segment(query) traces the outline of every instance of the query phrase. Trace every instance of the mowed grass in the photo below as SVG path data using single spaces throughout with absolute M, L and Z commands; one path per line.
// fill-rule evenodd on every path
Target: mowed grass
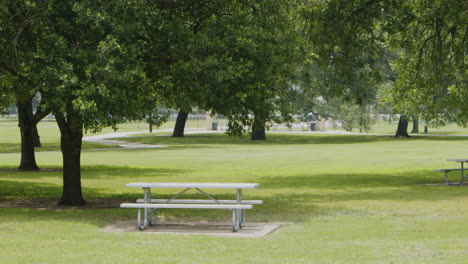
M 431 185 L 443 182 L 443 175 L 432 170 L 459 166 L 446 160 L 446 158 L 467 158 L 468 137 L 420 137 L 401 139 L 385 136 L 368 136 L 268 134 L 268 141 L 252 142 L 247 136 L 239 138 L 218 134 L 197 134 L 178 139 L 165 136 L 139 136 L 125 139 L 130 141 L 169 146 L 161 149 L 88 151 L 82 154 L 82 182 L 84 198 L 135 199 L 143 195 L 140 189 L 125 188 L 125 183 L 138 181 L 187 182 L 258 182 L 262 186 L 258 189 L 245 191 L 246 199 L 264 199 L 264 203 L 247 212 L 247 222 L 278 222 L 284 224 L 280 229 L 263 238 L 235 238 L 200 235 L 160 235 L 140 233 L 106 233 L 101 229 L 115 221 L 136 219 L 135 209 L 68 209 L 52 210 L 13 208 L 0 208 L 0 258 L 2 263 L 138 263 L 151 261 L 161 263 L 466 263 L 468 252 L 468 188 Z M 61 172 L 56 170 L 36 172 L 22 172 L 12 171 L 19 161 L 19 153 L 0 154 L 0 203 L 13 199 L 48 198 L 59 198 L 61 194 Z M 162 218 L 180 221 L 230 221 L 230 213 L 217 210 L 167 210 L 162 212 Z M 38 152 L 37 159 L 41 168 L 60 169 L 61 157 L 60 152 Z M 215 194 L 224 198 L 232 197 L 233 193 L 225 190 L 215 190 Z M 157 191 L 161 196 L 168 197 L 174 190 Z
M 0 153 L 18 153 L 21 151 L 21 147 L 20 142 L 21 142 L 20 131 L 17 122 L 11 121 L 0 121 Z M 38 129 L 40 137 L 42 147 L 34 149 L 38 152 L 45 151 L 60 151 L 60 133 L 56 123 L 51 121 L 43 121 L 38 124 Z M 99 144 L 88 142 L 83 142 L 82 145 L 83 150 L 93 149 L 119 148 L 118 146 Z

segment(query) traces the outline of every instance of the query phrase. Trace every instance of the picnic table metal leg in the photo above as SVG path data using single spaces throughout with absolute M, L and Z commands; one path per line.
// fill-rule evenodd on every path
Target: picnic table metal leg
M 456 183 L 450 182 L 449 177 L 448 179 L 448 175 L 450 171 L 445 171 L 445 178 L 447 185 L 454 186 L 458 186 L 462 184 L 463 184 L 463 181 L 464 177 L 462 174 L 460 182 Z
M 234 212 L 234 222 L 233 231 L 236 232 L 242 227 L 242 209 L 235 209 Z M 242 189 L 237 189 L 237 191 L 236 204 L 241 205 L 242 203 Z
M 463 184 L 465 176 L 464 175 L 464 162 L 461 162 L 461 180 L 459 184 L 459 185 Z
M 245 216 L 246 212 L 243 208 L 241 211 L 240 224 L 241 229 L 243 226 L 244 228 L 245 222 Z
M 456 183 L 451 183 L 448 177 L 448 173 L 449 175 L 450 170 L 445 170 L 445 178 L 447 185 L 458 186 L 463 184 L 464 182 L 465 177 L 464 172 L 464 162 L 460 162 L 461 164 L 461 175 L 460 182 Z
M 151 218 L 151 214 L 152 210 L 148 208 L 144 208 L 143 210 L 144 216 L 144 220 L 142 224 L 141 221 L 141 212 L 139 208 L 138 215 L 138 221 L 139 229 L 142 230 L 146 229 L 149 226 L 154 225 L 156 224 L 157 214 L 157 210 L 154 210 L 155 214 L 155 218 L 154 223 Z M 144 192 L 144 203 L 148 203 L 147 204 L 151 203 L 151 191 L 149 187 L 145 187 L 143 188 Z

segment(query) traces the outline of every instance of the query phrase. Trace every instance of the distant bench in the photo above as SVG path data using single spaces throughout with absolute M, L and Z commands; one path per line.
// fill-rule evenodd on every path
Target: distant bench
M 435 171 L 442 172 L 444 172 L 445 178 L 447 185 L 459 185 L 463 184 L 464 180 L 468 178 L 468 176 L 465 176 L 464 172 L 467 171 L 468 171 L 468 168 L 464 168 L 464 163 L 468 162 L 468 159 L 449 159 L 446 161 L 454 161 L 460 163 L 461 167 L 459 168 L 440 169 L 436 169 Z M 450 181 L 448 177 L 448 174 L 453 171 L 459 171 L 461 172 L 460 177 L 460 181 L 456 183 Z
M 454 171 L 462 171 L 460 172 L 468 171 L 468 168 L 460 169 L 462 168 L 453 168 L 451 169 L 437 169 L 434 171 L 440 172 L 444 172 L 445 176 L 446 183 L 449 185 L 459 185 L 463 184 L 465 178 L 468 178 L 468 176 L 464 176 L 464 172 L 460 178 L 460 181 L 456 183 L 450 181 L 448 177 L 449 172 Z
M 242 200 L 242 189 L 250 189 L 257 188 L 260 184 L 252 183 L 154 183 L 132 183 L 125 185 L 128 187 L 139 187 L 144 189 L 144 199 L 139 199 L 134 203 L 121 203 L 120 208 L 131 208 L 138 209 L 137 220 L 139 229 L 143 230 L 152 225 L 156 225 L 157 213 L 157 209 L 226 209 L 232 211 L 232 228 L 234 232 L 238 231 L 245 224 L 245 214 L 244 210 L 253 208 L 253 205 L 258 205 L 264 202 L 260 200 Z M 218 200 L 201 189 L 209 188 L 236 189 L 237 193 L 236 200 Z M 186 188 L 170 199 L 151 199 L 151 188 Z M 211 199 L 176 199 L 191 189 L 194 189 Z M 155 214 L 153 222 L 151 213 Z M 142 209 L 143 211 L 143 220 L 142 217 Z

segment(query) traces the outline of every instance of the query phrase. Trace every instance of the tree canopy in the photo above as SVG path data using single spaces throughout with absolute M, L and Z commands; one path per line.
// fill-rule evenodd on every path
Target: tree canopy
M 0 4 L 0 65 L 0 105 L 5 105 L 14 97 L 18 104 L 27 106 L 39 90 L 43 99 L 42 112 L 53 111 L 60 129 L 64 168 L 64 189 L 61 204 L 85 204 L 81 191 L 80 163 L 81 139 L 85 130 L 97 131 L 106 126 L 115 127 L 123 121 L 147 117 L 160 104 L 188 112 L 193 106 L 229 117 L 229 133 L 235 135 L 250 131 L 252 139 L 265 139 L 265 130 L 269 122 L 289 118 L 293 108 L 290 98 L 301 96 L 305 107 L 321 96 L 325 103 L 335 102 L 341 112 L 361 112 L 358 123 L 365 128 L 367 120 L 363 118 L 368 106 L 375 101 L 383 82 L 398 112 L 405 114 L 420 113 L 427 120 L 434 120 L 438 123 L 455 122 L 465 125 L 468 121 L 466 54 L 468 28 L 466 6 L 463 0 L 434 1 L 416 0 L 289 1 L 285 0 L 235 1 L 212 0 L 198 1 L 175 1 L 130 0 L 126 1 L 64 0 L 30 1 L 0 1 Z M 25 120 L 33 121 L 31 116 L 25 114 Z
M 466 125 L 468 121 L 468 110 L 467 63 L 466 59 L 468 43 L 468 17 L 466 0 L 433 1 L 416 0 L 403 2 L 399 10 L 400 16 L 404 18 L 402 30 L 389 36 L 392 45 L 398 58 L 393 62 L 393 69 L 397 72 L 397 77 L 392 95 L 397 98 L 397 107 L 403 111 L 411 109 L 421 114 L 425 120 L 442 125 L 448 122 L 455 122 L 461 125 Z

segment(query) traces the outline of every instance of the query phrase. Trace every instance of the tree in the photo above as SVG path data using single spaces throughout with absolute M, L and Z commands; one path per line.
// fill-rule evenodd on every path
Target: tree
M 84 131 L 97 131 L 104 126 L 116 126 L 120 121 L 143 117 L 146 111 L 141 107 L 143 100 L 154 95 L 145 72 L 144 52 L 150 37 L 165 29 L 159 28 L 160 22 L 158 12 L 150 2 L 142 1 L 109 2 L 105 1 L 52 1 L 24 2 L 29 5 L 39 8 L 43 10 L 35 15 L 35 22 L 31 28 L 31 40 L 35 42 L 35 48 L 26 52 L 32 58 L 27 66 L 21 69 L 22 76 L 27 76 L 35 83 L 41 84 L 39 88 L 47 98 L 46 105 L 54 114 L 61 133 L 61 149 L 63 157 L 63 193 L 59 205 L 82 205 L 86 203 L 82 195 L 80 166 L 81 142 Z
M 153 131 L 153 126 L 155 126 L 158 128 L 168 120 L 169 116 L 170 116 L 169 111 L 164 111 L 158 108 L 149 108 L 152 109 L 146 118 L 146 121 L 149 125 L 149 132 L 152 133 Z
M 229 118 L 228 132 L 233 135 L 238 135 L 245 131 L 245 126 L 250 127 L 251 139 L 256 140 L 266 140 L 265 131 L 267 122 L 276 118 L 287 108 L 282 97 L 291 87 L 290 82 L 294 71 L 301 58 L 299 50 L 300 40 L 293 15 L 294 11 L 288 1 L 275 0 L 277 1 L 241 1 L 225 6 L 225 15 L 212 16 L 205 23 L 205 30 L 199 36 L 198 41 L 206 43 L 203 47 L 209 47 L 209 52 L 204 58 L 199 60 L 201 78 L 208 87 L 206 108 Z M 198 54 L 204 54 L 203 50 L 197 49 Z
M 184 133 L 186 121 L 188 117 L 189 113 L 188 111 L 180 110 L 179 111 L 176 119 L 175 126 L 173 132 L 172 137 L 184 137 Z
M 401 19 L 401 29 L 397 33 L 390 36 L 391 43 L 398 55 L 398 59 L 394 61 L 393 68 L 399 74 L 391 95 L 398 99 L 396 107 L 402 111 L 409 109 L 417 109 L 416 114 L 421 114 L 422 119 L 430 121 L 435 125 L 443 125 L 449 122 L 454 122 L 460 125 L 466 125 L 468 121 L 468 97 L 466 61 L 466 48 L 468 37 L 468 17 L 466 11 L 466 1 L 458 0 L 438 1 L 430 1 L 417 0 L 403 2 L 398 14 Z
M 413 126 L 411 132 L 412 133 L 419 133 L 419 119 L 416 115 L 412 115 L 412 120 Z
M 224 1 L 216 0 L 211 0 L 207 1 L 161 1 L 156 3 L 161 12 L 164 22 L 170 25 L 171 33 L 163 44 L 165 53 L 159 54 L 157 60 L 164 65 L 160 74 L 164 80 L 171 80 L 164 85 L 170 85 L 170 89 L 163 87 L 164 99 L 166 105 L 179 110 L 172 137 L 183 137 L 186 123 L 189 114 L 194 106 L 202 106 L 204 101 L 205 87 L 201 81 L 196 76 L 197 69 L 196 68 L 197 59 L 194 53 L 195 48 L 204 48 L 203 43 L 196 41 L 199 32 L 204 30 L 204 23 L 210 16 L 218 14 L 223 10 Z M 194 47 L 194 43 L 201 44 L 201 47 Z
M 396 132 L 395 137 L 403 137 L 407 138 L 410 137 L 407 131 L 408 127 L 409 119 L 407 115 L 400 115 L 398 126 Z
M 35 82 L 31 76 L 27 73 L 29 65 L 34 58 L 32 55 L 37 46 L 34 37 L 34 24 L 38 15 L 44 12 L 44 7 L 29 1 L 5 1 L 0 4 L 0 31 L 3 37 L 0 41 L 0 71 L 2 78 L 1 82 L 5 93 L 1 96 L 4 97 L 6 93 L 15 98 L 15 102 L 18 109 L 18 119 L 21 137 L 21 158 L 19 170 L 39 170 L 35 158 L 34 148 L 38 143 L 37 123 L 45 116 L 38 110 L 34 116 L 33 109 L 33 99 L 39 88 L 39 84 Z
M 372 120 L 368 110 L 371 106 L 376 104 L 379 87 L 390 77 L 390 68 L 389 63 L 392 57 L 385 42 L 389 27 L 394 23 L 392 15 L 399 1 L 364 0 L 350 1 L 330 0 L 332 1 L 308 1 L 303 7 L 304 31 L 308 41 L 310 59 L 308 64 L 301 69 L 299 92 L 303 94 L 310 94 L 311 98 L 321 97 L 326 103 L 340 101 L 342 106 L 326 109 L 333 112 L 335 118 L 342 120 L 344 125 L 349 129 L 356 126 L 363 130 L 369 129 Z M 321 115 L 327 116 L 327 112 Z

